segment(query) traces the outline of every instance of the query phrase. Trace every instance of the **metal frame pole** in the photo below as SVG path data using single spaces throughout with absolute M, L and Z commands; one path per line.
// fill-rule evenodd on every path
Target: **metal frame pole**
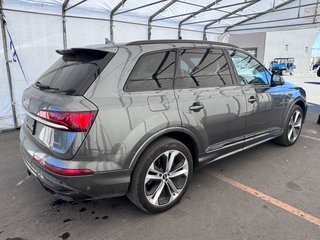
M 206 30 L 212 25 L 216 23 L 221 21 L 222 20 L 226 19 L 231 16 L 237 13 L 238 12 L 243 10 L 261 1 L 259 0 L 255 1 L 254 1 L 247 4 L 223 16 L 218 19 L 211 22 L 205 25 L 203 29 L 203 40 L 206 40 L 207 36 L 206 35 Z
M 6 69 L 8 81 L 10 97 L 11 102 L 12 114 L 14 122 L 14 128 L 18 128 L 18 124 L 16 112 L 16 108 L 15 108 L 13 92 L 12 79 L 9 63 L 10 61 L 9 62 L 8 48 L 7 41 L 5 28 L 6 22 L 4 18 L 3 7 L 3 0 L 0 0 L 0 18 L 1 24 L 2 38 L 3 44 L 4 54 L 6 65 Z
M 148 40 L 152 39 L 151 38 L 151 27 L 152 29 L 151 24 L 152 22 L 155 17 L 162 12 L 173 4 L 179 0 L 173 0 L 171 1 L 156 12 L 149 17 L 148 22 Z
M 111 10 L 110 17 L 110 39 L 112 43 L 114 41 L 113 26 L 113 19 L 114 15 L 119 8 L 127 1 L 125 0 L 121 0 L 121 2 L 120 2 Z
M 311 22 L 313 23 L 309 23 L 293 24 L 285 25 L 273 26 L 269 26 L 261 28 L 262 27 L 249 28 L 243 29 L 239 29 L 231 30 L 231 32 L 244 31 L 257 30 L 266 29 L 281 28 L 290 27 L 288 28 L 292 27 L 305 26 L 314 25 L 320 23 L 320 22 L 314 22 L 316 23 Z
M 83 0 L 67 8 L 67 4 L 65 10 L 66 11 L 67 11 L 77 6 L 82 4 L 83 3 L 87 1 L 88 0 Z
M 316 5 L 314 17 L 313 21 L 314 25 L 316 23 L 316 19 L 318 14 L 319 0 L 317 0 L 317 4 Z
M 310 16 L 302 16 L 298 17 L 288 18 L 281 19 L 277 19 L 273 20 L 263 21 L 248 23 L 241 24 L 241 26 L 246 26 L 257 25 L 267 23 L 280 22 L 284 21 L 288 21 L 302 19 L 310 18 Z M 315 17 L 320 16 L 318 13 Z M 208 28 L 211 29 L 213 28 Z
M 268 10 L 265 11 L 255 15 L 249 18 L 232 25 L 228 27 L 224 30 L 223 34 L 225 33 L 232 28 L 233 28 L 244 23 L 256 18 L 257 18 L 266 14 L 272 12 L 277 9 L 287 5 L 297 0 L 289 0 L 285 2 L 284 2 L 273 7 L 268 9 Z
M 199 10 L 193 13 L 187 17 L 181 20 L 178 25 L 178 39 L 182 38 L 181 37 L 181 28 L 184 22 L 185 22 L 199 14 L 205 11 L 218 3 L 222 1 L 223 0 L 217 0 L 205 6 Z
M 236 3 L 228 5 L 221 6 L 213 8 L 209 8 L 203 11 L 203 12 L 214 11 L 219 11 L 219 10 L 224 8 L 233 7 L 238 5 L 242 5 L 250 2 L 243 2 L 239 3 Z M 191 12 L 180 14 L 170 16 L 156 19 L 153 21 L 157 21 L 169 19 L 179 17 L 185 16 L 192 15 L 197 12 L 192 11 L 194 12 Z M 204 6 L 192 3 L 187 2 L 183 2 L 179 1 L 181 3 L 194 6 L 200 7 L 204 7 Z M 192 24 L 190 23 L 186 23 L 185 25 Z M 207 22 L 212 20 L 207 20 L 209 21 L 204 21 Z
M 115 13 L 114 15 L 117 15 L 133 11 L 144 8 L 154 5 L 164 2 L 169 1 L 167 0 L 158 0 L 158 1 L 146 4 L 147 5 L 144 5 L 130 9 L 122 11 L 122 12 Z
M 66 24 L 66 8 L 70 0 L 65 0 L 62 6 L 62 22 L 63 38 L 63 48 L 66 49 L 67 47 L 67 41 Z

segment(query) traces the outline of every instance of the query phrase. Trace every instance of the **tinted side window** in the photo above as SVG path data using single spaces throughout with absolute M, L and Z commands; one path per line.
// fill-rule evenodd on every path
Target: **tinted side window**
M 173 89 L 173 83 L 175 64 L 175 52 L 167 51 L 168 52 L 149 53 L 141 57 L 136 64 L 130 75 L 125 87 L 125 91 L 139 91 L 158 90 Z
M 247 84 L 264 85 L 268 85 L 270 84 L 271 76 L 261 64 L 251 56 L 241 52 L 239 52 L 235 50 L 229 50 L 229 54 L 235 66 L 241 84 Z
M 219 49 L 189 49 L 181 51 L 179 64 L 180 70 L 179 76 L 176 87 L 179 88 L 208 87 L 216 87 L 228 85 L 232 85 L 233 84 L 228 63 L 227 62 L 223 51 Z

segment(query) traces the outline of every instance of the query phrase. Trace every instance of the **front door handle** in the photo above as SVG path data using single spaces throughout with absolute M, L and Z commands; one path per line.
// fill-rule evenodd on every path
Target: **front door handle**
M 253 103 L 257 101 L 257 98 L 255 96 L 251 96 L 248 100 L 249 103 Z
M 189 108 L 189 110 L 196 112 L 198 112 L 205 107 L 204 106 L 201 102 L 194 102 L 193 105 L 192 104 Z

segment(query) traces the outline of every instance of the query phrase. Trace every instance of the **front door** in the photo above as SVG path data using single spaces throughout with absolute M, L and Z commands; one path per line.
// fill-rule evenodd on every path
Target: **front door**
M 261 64 L 253 57 L 243 52 L 235 50 L 228 50 L 229 54 L 235 66 L 239 81 L 242 85 L 243 92 L 245 96 L 247 107 L 246 130 L 245 135 L 246 133 L 245 147 L 253 144 L 273 137 L 277 135 L 281 132 L 281 126 L 284 109 L 284 96 L 282 86 L 271 86 L 271 75 L 262 64 Z

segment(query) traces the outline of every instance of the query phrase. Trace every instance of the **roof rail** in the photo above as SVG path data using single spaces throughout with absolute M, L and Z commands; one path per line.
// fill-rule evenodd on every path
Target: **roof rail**
M 238 46 L 232 44 L 220 42 L 212 41 L 194 40 L 186 40 L 178 39 L 180 40 L 174 39 L 162 39 L 160 40 L 146 40 L 136 41 L 130 42 L 125 45 L 129 46 L 136 45 L 157 44 L 161 44 L 184 43 L 204 44 L 213 45 L 220 45 L 225 46 L 234 47 L 238 48 Z

